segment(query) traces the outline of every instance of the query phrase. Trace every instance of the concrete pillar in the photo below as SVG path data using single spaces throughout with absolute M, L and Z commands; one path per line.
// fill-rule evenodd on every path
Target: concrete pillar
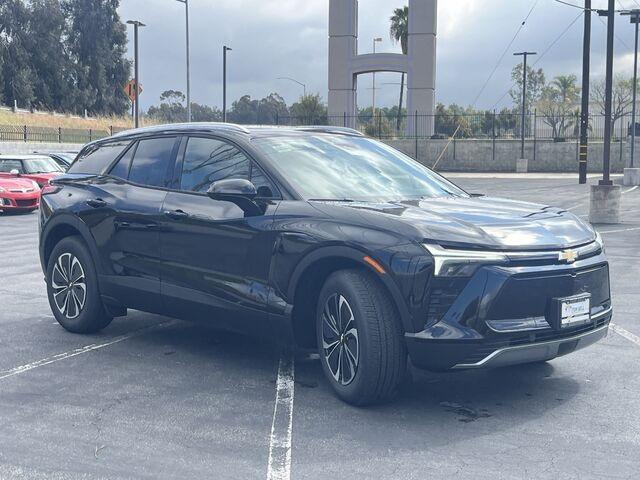
M 434 135 L 435 95 L 436 63 L 437 11 L 437 0 L 409 0 L 409 31 L 408 54 L 409 60 L 407 76 L 407 111 L 409 115 L 407 126 L 407 135 L 413 135 L 416 131 L 414 112 L 422 116 L 418 120 L 418 135 Z
M 528 159 L 524 158 L 522 158 L 516 160 L 516 173 L 527 173 L 528 171 Z
M 613 224 L 620 223 L 620 211 L 621 189 L 621 185 L 591 185 L 590 200 L 589 222 L 597 224 Z
M 332 124 L 344 123 L 344 114 L 349 127 L 353 122 L 356 111 L 356 86 L 355 77 L 350 66 L 357 54 L 358 8 L 358 0 L 330 0 L 329 7 L 329 72 L 328 113 Z

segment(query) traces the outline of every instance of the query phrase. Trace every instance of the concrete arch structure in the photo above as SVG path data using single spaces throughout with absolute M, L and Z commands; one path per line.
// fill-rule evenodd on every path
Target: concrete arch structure
M 417 112 L 421 115 L 433 115 L 435 110 L 436 45 L 437 27 L 437 0 L 409 0 L 409 38 L 407 55 L 389 53 L 367 54 L 358 54 L 358 0 L 330 0 L 329 11 L 329 85 L 328 104 L 329 116 L 337 125 L 342 117 L 348 122 L 347 126 L 352 126 L 356 111 L 357 87 L 357 76 L 364 73 L 379 72 L 403 72 L 407 74 L 407 111 L 411 114 L 407 123 L 408 134 L 415 131 L 413 113 Z M 428 134 L 433 132 L 433 120 L 420 122 L 421 130 L 426 126 Z

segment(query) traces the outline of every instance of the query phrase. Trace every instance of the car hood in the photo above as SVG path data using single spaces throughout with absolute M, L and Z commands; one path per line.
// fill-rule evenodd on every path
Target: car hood
M 50 173 L 44 173 L 22 174 L 24 177 L 32 179 L 40 184 L 44 184 L 48 183 L 48 181 L 61 175 L 63 172 L 52 172 Z
M 489 197 L 449 197 L 420 200 L 383 203 L 339 203 L 337 210 L 356 212 L 366 224 L 393 230 L 398 233 L 406 235 L 417 241 L 432 241 L 455 246 L 478 246 L 501 250 L 526 250 L 560 248 L 567 248 L 591 242 L 595 239 L 595 233 L 591 226 L 566 210 L 549 206 Z M 326 209 L 330 205 L 325 203 L 321 208 L 329 213 Z
M 31 190 L 35 188 L 31 180 L 18 177 L 10 177 L 0 176 L 0 187 L 1 187 L 7 190 L 17 190 L 15 189 Z

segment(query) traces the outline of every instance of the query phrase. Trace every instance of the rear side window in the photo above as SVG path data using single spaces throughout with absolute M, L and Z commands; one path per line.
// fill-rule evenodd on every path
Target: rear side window
M 69 173 L 90 174 L 101 174 L 125 149 L 129 145 L 130 141 L 124 141 L 120 142 L 112 142 L 105 144 L 101 144 L 92 146 L 87 149 L 83 150 L 76 160 L 71 166 L 68 171 Z
M 229 143 L 209 138 L 191 137 L 188 141 L 184 156 L 181 180 L 181 190 L 200 192 L 206 192 L 210 185 L 214 182 L 226 179 L 249 179 L 251 161 L 238 149 Z
M 173 152 L 176 141 L 176 137 L 169 137 L 167 138 L 158 138 L 142 140 L 138 143 L 129 172 L 128 180 L 132 182 L 144 185 L 162 187 L 168 187 L 171 182 L 168 173 L 169 167 L 172 163 Z
M 127 179 L 128 177 L 132 159 L 135 151 L 135 145 L 132 145 L 126 152 L 118 161 L 116 165 L 111 169 L 110 174 L 112 176 L 118 177 L 123 179 Z
M 19 173 L 24 173 L 22 162 L 19 160 L 0 160 L 0 172 L 10 172 L 13 170 L 18 170 Z

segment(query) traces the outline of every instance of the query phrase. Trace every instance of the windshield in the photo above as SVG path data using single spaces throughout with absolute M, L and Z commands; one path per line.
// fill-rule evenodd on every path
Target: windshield
M 386 201 L 448 196 L 466 196 L 465 192 L 407 156 L 380 142 L 367 138 L 342 135 L 310 135 L 302 136 L 259 138 L 254 140 L 254 144 L 271 160 L 274 166 L 306 200 L 319 200 Z
M 52 160 L 48 158 L 44 158 L 40 159 L 28 159 L 24 160 L 25 172 L 31 174 L 43 173 L 62 172 L 61 168 Z

